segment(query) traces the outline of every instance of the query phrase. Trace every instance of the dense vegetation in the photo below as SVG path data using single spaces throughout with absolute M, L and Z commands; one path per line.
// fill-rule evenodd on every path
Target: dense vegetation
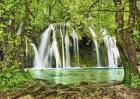
M 138 56 L 140 52 L 140 11 L 139 13 L 140 7 L 140 0 L 1 0 L 0 5 L 0 50 L 2 50 L 4 54 L 4 60 L 0 62 L 0 73 L 1 71 L 0 77 L 1 81 L 0 82 L 0 88 L 2 88 L 18 86 L 25 81 L 29 79 L 23 68 L 27 65 L 25 61 L 25 57 L 26 53 L 25 49 L 29 43 L 33 42 L 37 43 L 39 39 L 37 39 L 40 35 L 47 27 L 50 23 L 64 23 L 68 22 L 76 25 L 79 38 L 80 39 L 85 36 L 91 36 L 87 32 L 87 27 L 94 24 L 97 34 L 98 40 L 102 43 L 100 31 L 102 28 L 106 28 L 112 36 L 117 37 L 117 43 L 119 50 L 121 54 L 122 64 L 123 64 L 125 73 L 124 82 L 130 85 L 140 86 L 140 75 L 137 66 L 139 61 Z M 17 75 L 17 81 L 14 81 L 16 77 Z

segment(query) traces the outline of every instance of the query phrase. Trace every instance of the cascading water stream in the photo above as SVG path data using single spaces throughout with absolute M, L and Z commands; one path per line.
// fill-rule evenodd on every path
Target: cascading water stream
M 10 19 L 8 23 L 8 25 L 11 25 L 12 23 L 12 19 Z
M 22 22 L 19 27 L 17 33 L 17 34 L 21 34 L 23 25 L 23 22 Z
M 51 60 L 53 56 L 55 57 L 56 64 L 55 64 L 57 69 L 61 67 L 61 62 L 58 48 L 56 37 L 56 32 L 54 28 L 53 31 L 53 40 L 52 45 L 50 49 L 50 56 Z M 53 61 L 51 61 L 51 62 L 52 62 Z
M 49 54 L 47 53 L 50 40 L 50 37 L 51 31 L 53 28 L 53 24 L 50 24 L 48 28 L 49 29 L 44 30 L 46 31 L 41 35 L 41 40 L 40 45 L 38 51 L 39 54 L 43 64 L 44 64 L 44 60 L 45 62 L 44 58 L 46 54 L 45 53 Z
M 73 29 L 73 33 L 72 34 L 74 45 L 73 44 L 74 50 L 74 56 L 76 60 L 77 58 L 77 64 L 75 65 L 79 66 L 79 48 L 78 37 L 76 32 L 74 28 Z
M 70 53 L 69 49 L 70 43 L 68 34 L 68 30 L 66 31 L 65 40 L 65 44 L 66 56 L 66 68 L 70 68 L 71 67 L 70 64 Z
M 38 51 L 33 43 L 32 46 L 33 46 L 35 53 L 34 68 L 40 68 L 45 67 L 51 65 L 51 61 L 49 64 L 49 58 L 50 56 L 50 61 L 54 55 L 56 66 L 54 67 L 59 68 L 60 68 L 61 64 L 60 57 L 57 44 L 56 36 L 55 25 L 51 24 L 50 24 L 48 28 L 48 30 L 47 28 L 43 34 L 42 33 L 40 45 Z M 53 34 L 52 40 L 51 42 L 50 36 L 51 38 L 51 33 Z
M 97 66 L 100 67 L 101 67 L 100 52 L 99 54 L 99 52 L 98 43 L 96 39 L 96 35 L 92 28 L 90 26 L 89 29 L 90 30 L 93 37 L 93 38 L 95 45 L 97 58 Z
M 34 50 L 35 54 L 34 67 L 35 68 L 42 68 L 43 65 L 40 59 L 40 57 L 37 50 L 35 45 L 32 43 L 31 44 Z
M 64 33 L 63 35 L 64 31 L 62 27 L 62 30 L 60 26 L 60 32 L 62 40 L 62 53 L 63 63 L 63 67 L 64 69 L 66 65 L 65 64 L 65 57 L 64 44 Z
M 108 64 L 110 68 L 116 68 L 118 65 L 118 60 L 120 56 L 118 49 L 116 45 L 116 40 L 114 39 L 109 35 L 108 34 L 106 30 L 104 29 L 102 33 L 103 34 L 103 38 L 105 43 L 105 45 L 107 49 L 108 60 Z
M 25 47 L 26 47 L 25 51 L 25 55 L 26 59 L 25 62 L 26 64 L 28 60 L 28 46 L 27 37 L 25 40 Z

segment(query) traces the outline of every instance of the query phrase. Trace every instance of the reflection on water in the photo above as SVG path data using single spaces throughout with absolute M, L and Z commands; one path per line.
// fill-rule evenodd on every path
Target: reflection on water
M 100 82 L 111 82 L 115 80 L 120 81 L 123 79 L 123 69 L 121 68 L 109 68 L 111 69 L 107 68 L 88 68 L 80 69 L 76 68 L 78 69 L 27 69 L 30 71 L 34 78 L 45 79 L 55 81 L 56 83 L 69 84 L 78 84 L 83 81 L 84 82 L 91 82 L 95 83 Z

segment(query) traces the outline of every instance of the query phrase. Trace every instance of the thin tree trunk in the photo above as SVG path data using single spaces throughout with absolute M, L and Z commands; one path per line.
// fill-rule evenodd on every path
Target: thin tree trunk
M 12 45 L 11 43 L 12 47 L 7 48 L 10 49 L 8 50 L 12 52 L 10 52 L 11 54 L 11 60 L 14 61 L 10 63 L 13 64 L 11 63 L 16 63 L 14 62 L 18 59 L 17 52 L 17 48 L 15 48 L 16 44 L 16 15 L 15 17 L 16 9 L 12 14 L 12 16 L 15 18 L 11 20 L 11 23 L 9 27 L 10 28 L 9 31 L 10 29 L 9 33 L 11 33 L 10 37 L 11 36 L 10 38 L 12 39 Z
M 30 4 L 30 0 L 25 0 L 25 6 L 24 15 L 23 24 L 21 36 L 21 44 L 20 48 L 21 48 L 20 56 L 20 60 L 19 60 L 21 64 L 22 69 L 24 65 L 25 60 L 24 62 L 25 58 L 25 47 L 26 49 L 25 42 L 25 36 L 27 32 L 27 30 L 29 23 L 30 7 L 29 9 Z
M 7 54 L 8 41 L 8 31 L 7 24 L 5 22 L 7 19 L 1 16 L 0 19 L 1 24 L 2 24 L 6 27 L 2 27 L 3 33 L 2 34 L 3 38 L 2 43 L 3 41 L 1 48 L 2 46 L 3 53 L 4 51 L 4 57 L 5 55 L 4 59 L 5 63 L 7 61 L 7 57 L 6 59 L 7 55 L 6 52 Z
M 138 23 L 138 31 L 139 31 L 139 43 L 140 43 L 140 12 L 137 6 L 136 6 L 136 17 L 137 17 L 137 23 Z M 140 47 L 140 46 L 139 46 Z M 140 48 L 139 49 L 140 49 Z

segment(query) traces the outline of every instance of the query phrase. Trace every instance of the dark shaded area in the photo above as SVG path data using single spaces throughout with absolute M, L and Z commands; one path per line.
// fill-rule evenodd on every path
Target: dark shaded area
M 84 36 L 84 38 L 83 36 L 81 40 L 79 40 L 79 47 L 80 51 L 79 49 L 80 59 L 80 65 L 81 67 L 85 67 L 86 66 L 87 67 L 92 66 L 96 66 L 97 62 L 96 59 L 96 55 L 94 43 L 93 44 L 92 38 L 87 37 L 89 36 Z
M 0 61 L 3 61 L 4 59 L 4 53 L 2 49 L 0 49 Z
M 90 51 L 95 48 L 94 44 L 91 38 L 90 38 L 86 36 L 82 37 L 82 40 L 80 40 L 79 44 L 80 42 L 79 47 L 81 48 L 85 48 L 83 47 L 89 48 Z

